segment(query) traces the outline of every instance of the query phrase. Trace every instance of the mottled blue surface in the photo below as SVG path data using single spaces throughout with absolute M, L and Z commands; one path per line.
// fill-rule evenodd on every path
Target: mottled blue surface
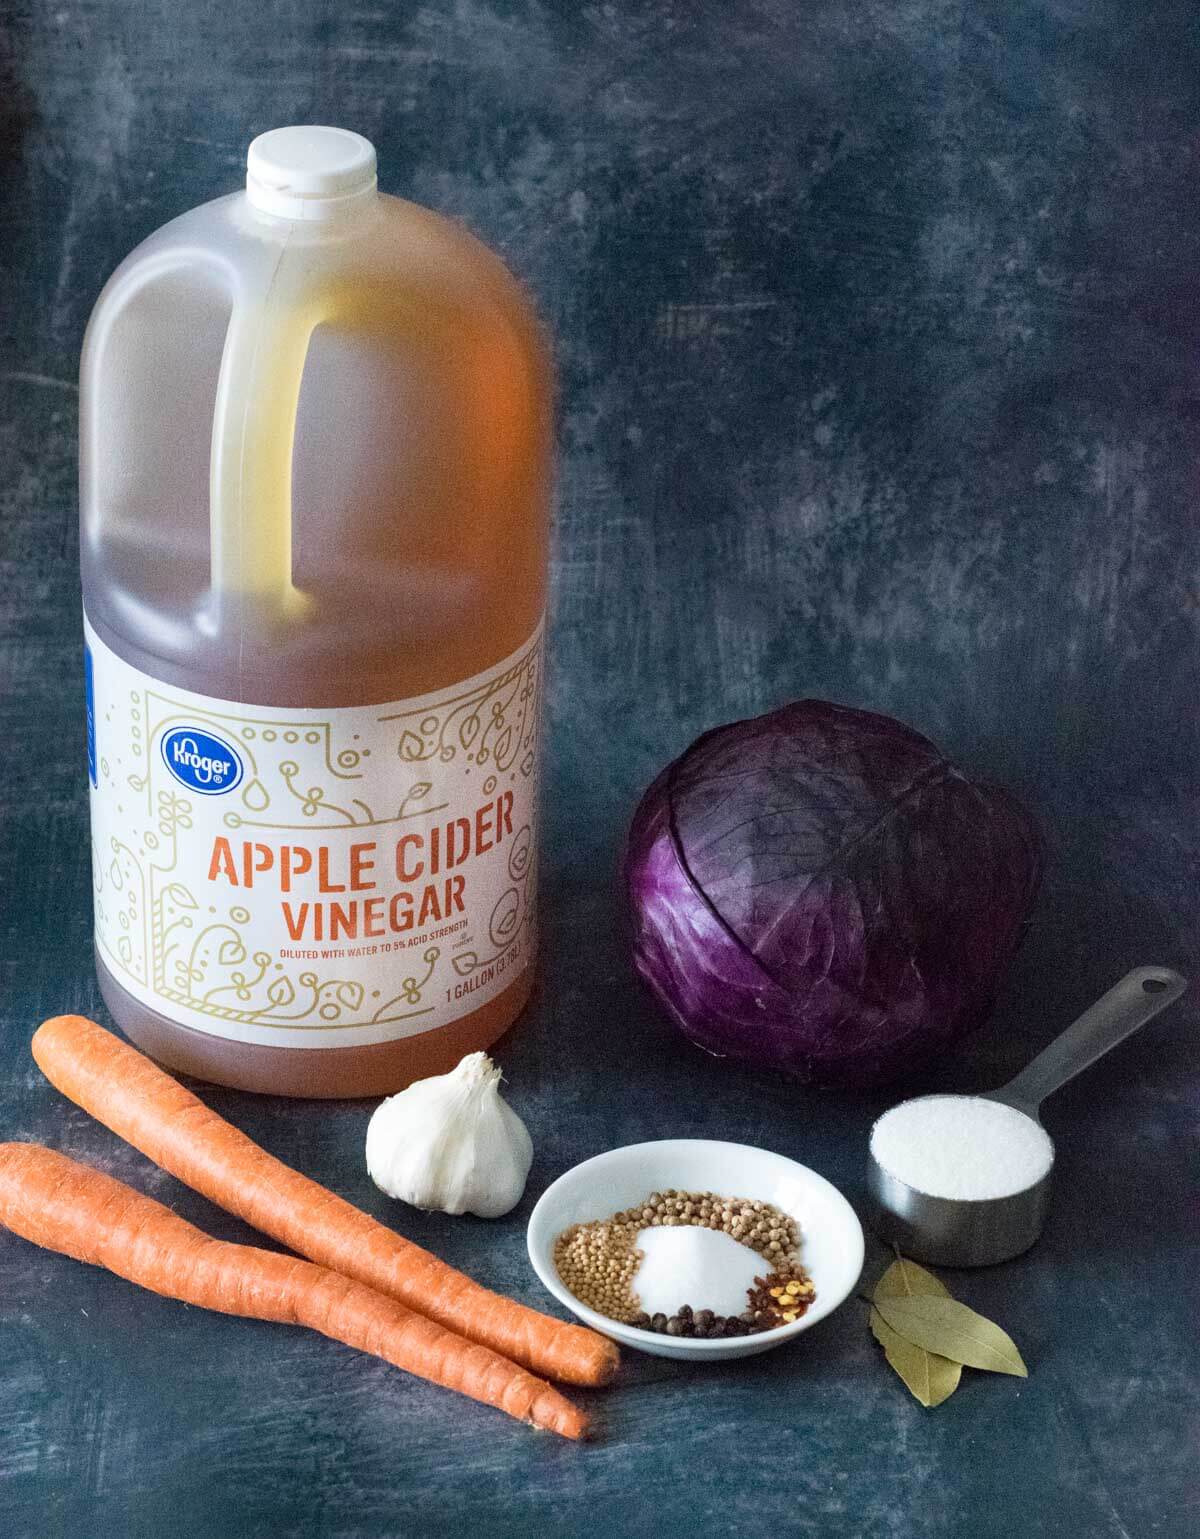
M 528 1204 L 565 1165 L 620 1141 L 685 1132 L 761 1142 L 810 1162 L 861 1204 L 865 1130 L 884 1101 L 808 1092 L 708 1059 L 669 1036 L 630 982 L 615 877 L 621 831 L 644 782 L 703 727 L 811 692 L 898 714 L 1024 796 L 1046 827 L 1051 864 L 1035 927 L 990 1026 L 928 1084 L 979 1089 L 1001 1081 L 1126 967 L 1146 960 L 1197 968 L 1197 312 L 1200 35 L 1193 0 L 1056 0 L 555 4 L 494 0 L 240 6 L 158 0 L 28 6 L 0 6 L 0 741 L 0 1136 L 44 1140 L 121 1174 L 219 1235 L 250 1236 L 61 1101 L 33 1068 L 26 1041 L 43 1014 L 78 1009 L 104 1017 L 91 972 L 75 520 L 76 360 L 84 320 L 103 279 L 129 247 L 172 214 L 235 185 L 251 134 L 287 120 L 343 121 L 378 143 L 383 185 L 462 217 L 528 280 L 555 336 L 562 377 L 543 989 L 502 1060 L 538 1150 L 526 1203 L 497 1224 L 423 1217 L 387 1206 L 361 1168 L 365 1107 L 284 1104 L 213 1091 L 211 1101 L 267 1145 L 491 1283 L 544 1303 L 522 1252 Z M 1186 999 L 1047 1106 L 1061 1158 L 1052 1226 L 1024 1261 L 948 1280 L 967 1301 L 1011 1327 L 1032 1369 L 1028 1382 L 971 1375 L 950 1403 L 924 1412 L 889 1374 L 852 1303 L 788 1352 L 702 1371 L 631 1358 L 619 1388 L 590 1397 L 603 1435 L 592 1447 L 566 1446 L 299 1331 L 201 1315 L 0 1235 L 0 1532 L 10 1539 L 183 1535 L 790 1535 L 1185 1539 L 1200 1524 L 1196 1349 L 1197 1005 Z

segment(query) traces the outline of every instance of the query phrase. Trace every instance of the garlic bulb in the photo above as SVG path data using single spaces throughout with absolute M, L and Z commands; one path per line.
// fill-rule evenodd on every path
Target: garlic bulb
M 382 1102 L 373 1114 L 366 1134 L 366 1163 L 372 1179 L 385 1193 L 423 1209 L 496 1218 L 510 1211 L 521 1198 L 532 1161 L 532 1143 L 525 1125 L 499 1095 L 501 1072 L 484 1052 L 469 1053 L 451 1073 L 421 1080 Z

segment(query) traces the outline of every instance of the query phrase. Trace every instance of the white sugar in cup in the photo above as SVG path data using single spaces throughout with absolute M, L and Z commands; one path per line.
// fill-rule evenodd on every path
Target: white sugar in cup
M 982 1096 L 933 1095 L 902 1102 L 882 1115 L 871 1130 L 867 1180 L 878 1234 L 913 1259 L 948 1266 L 988 1265 L 1019 1255 L 1037 1240 L 1045 1220 L 1054 1155 L 1052 1142 L 1036 1118 L 1014 1106 Z
M 1048 1176 L 1054 1157 L 1052 1141 L 1037 1121 L 1014 1107 L 978 1095 L 933 1095 L 902 1102 L 883 1115 L 873 1126 L 870 1145 L 872 1156 L 889 1175 L 927 1196 L 974 1201 L 1004 1198 L 1027 1190 Z

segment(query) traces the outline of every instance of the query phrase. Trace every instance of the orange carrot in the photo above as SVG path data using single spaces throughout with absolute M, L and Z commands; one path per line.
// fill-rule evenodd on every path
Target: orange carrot
M 304 1325 L 434 1383 L 453 1389 L 534 1425 L 577 1439 L 587 1432 L 587 1416 L 551 1386 L 483 1346 L 465 1341 L 393 1300 L 339 1274 L 300 1259 L 211 1238 L 157 1202 L 102 1173 L 36 1144 L 0 1143 L 0 1224 L 34 1243 L 105 1268 L 153 1292 L 227 1314 Z
M 600 1385 L 612 1379 L 619 1361 L 615 1344 L 587 1328 L 560 1322 L 488 1290 L 264 1151 L 142 1054 L 95 1023 L 81 1016 L 59 1016 L 46 1021 L 33 1036 L 32 1052 L 43 1073 L 65 1095 L 173 1175 L 262 1232 L 323 1266 L 387 1295 L 445 1327 L 545 1376 L 580 1385 Z

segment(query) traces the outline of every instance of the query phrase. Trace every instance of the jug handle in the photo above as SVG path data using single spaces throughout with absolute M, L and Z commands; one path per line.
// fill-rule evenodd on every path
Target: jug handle
M 294 613 L 303 602 L 292 578 L 292 454 L 301 385 L 311 335 L 322 318 L 316 293 L 308 304 L 293 294 L 281 295 L 277 281 L 286 243 L 259 290 L 237 294 L 226 335 L 214 409 L 210 461 L 211 575 L 214 604 L 236 603 L 244 622 L 255 614 L 266 620 Z

